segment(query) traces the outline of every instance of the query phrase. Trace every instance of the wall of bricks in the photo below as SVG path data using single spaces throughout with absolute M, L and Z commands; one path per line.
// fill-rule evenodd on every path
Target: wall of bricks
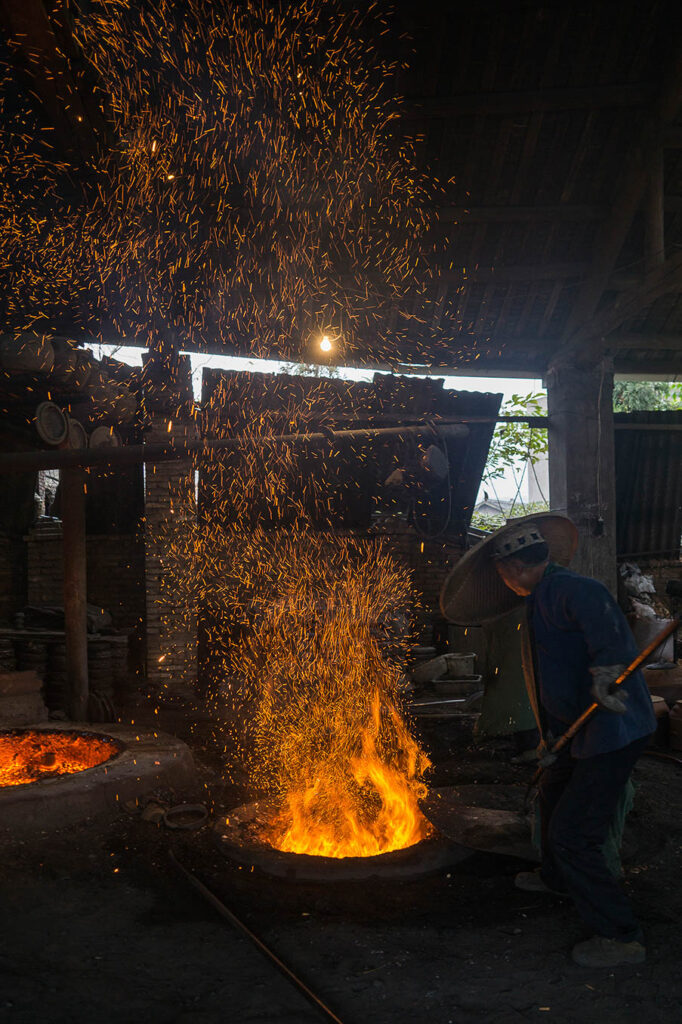
M 141 538 L 131 535 L 89 535 L 87 539 L 87 598 L 89 603 L 104 608 L 111 613 L 114 626 L 119 629 L 132 630 L 139 636 L 143 630 L 144 612 L 144 558 Z M 26 537 L 27 562 L 27 586 L 26 603 L 33 605 L 63 605 L 63 580 L 61 522 L 48 521 L 33 528 Z
M 25 545 L 21 539 L 10 537 L 0 536 L 0 623 L 11 624 L 14 614 L 22 608 L 26 602 L 26 577 L 25 566 L 26 558 Z
M 173 605 L 172 588 L 164 574 L 164 555 L 174 533 L 181 531 L 194 504 L 194 473 L 191 463 L 182 460 L 146 465 L 145 480 L 145 567 L 146 605 L 146 669 L 148 684 L 156 691 L 180 692 L 195 683 L 197 676 L 197 626 L 186 609 Z M 151 430 L 145 436 L 145 443 L 176 443 L 197 438 L 196 424 L 170 420 L 165 415 L 154 414 Z
M 396 558 L 410 570 L 415 589 L 426 613 L 436 617 L 440 617 L 439 599 L 442 586 L 451 569 L 461 557 L 462 551 L 460 546 L 437 538 L 433 539 L 422 537 L 407 523 L 399 522 L 386 527 L 379 535 L 388 539 L 389 548 Z

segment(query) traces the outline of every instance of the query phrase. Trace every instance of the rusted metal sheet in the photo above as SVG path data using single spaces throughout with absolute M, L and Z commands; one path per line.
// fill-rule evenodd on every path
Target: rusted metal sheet
M 682 411 L 616 413 L 615 453 L 616 487 L 617 551 L 619 558 L 678 558 L 680 554 L 680 540 L 682 531 Z M 657 429 L 636 429 L 643 424 L 653 425 Z

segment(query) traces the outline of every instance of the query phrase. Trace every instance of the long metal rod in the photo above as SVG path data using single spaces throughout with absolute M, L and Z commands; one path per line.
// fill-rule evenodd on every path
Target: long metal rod
M 368 428 L 307 433 L 299 433 L 259 436 L 243 436 L 225 439 L 188 441 L 178 443 L 135 445 L 115 447 L 46 450 L 0 454 L 0 473 L 10 473 L 92 466 L 114 466 L 135 463 L 153 463 L 186 459 L 195 456 L 202 459 L 214 452 L 230 451 L 253 447 L 280 446 L 296 444 L 313 446 L 379 440 L 416 438 L 433 439 L 438 436 L 432 425 Z M 468 437 L 469 430 L 466 424 L 442 424 L 450 436 Z
M 547 427 L 549 420 L 546 416 L 526 417 L 474 417 L 455 419 L 434 420 L 429 425 L 419 424 L 390 427 L 348 429 L 319 432 L 229 438 L 216 440 L 202 440 L 163 444 L 131 445 L 90 449 L 48 449 L 0 454 L 0 474 L 31 472 L 49 469 L 60 469 L 95 466 L 112 466 L 182 460 L 192 457 L 205 458 L 215 451 L 228 451 L 257 446 L 272 446 L 298 444 L 313 446 L 348 441 L 362 442 L 410 436 L 420 438 L 433 438 L 438 427 L 449 430 L 451 437 L 459 426 L 462 438 L 468 434 L 468 424 L 525 423 L 534 427 Z M 682 431 L 682 424 L 626 423 L 615 422 L 615 431 L 626 430 Z
M 667 624 L 651 642 L 625 669 L 613 683 L 614 687 L 622 685 L 651 655 L 680 625 L 680 619 L 676 618 Z M 576 734 L 596 712 L 600 706 L 597 702 L 593 702 L 554 743 L 549 751 L 550 755 L 556 755 L 565 745 L 571 741 Z M 532 781 L 531 786 L 538 781 L 544 770 L 544 766 L 540 765 Z
M 174 867 L 184 875 L 189 882 L 220 914 L 251 941 L 318 1010 L 322 1012 L 326 1020 L 331 1020 L 338 1024 L 342 1024 L 341 1020 L 258 936 L 254 933 L 209 889 L 197 878 L 195 874 L 181 864 L 172 851 L 169 851 L 169 858 Z

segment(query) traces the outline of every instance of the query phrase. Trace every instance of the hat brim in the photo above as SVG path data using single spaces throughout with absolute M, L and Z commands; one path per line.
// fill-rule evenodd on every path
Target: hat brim
M 496 571 L 494 555 L 496 541 L 510 526 L 532 521 L 537 525 L 549 548 L 549 561 L 567 566 L 575 553 L 578 542 L 578 530 L 574 523 L 565 515 L 550 513 L 539 513 L 513 520 L 465 553 L 445 581 L 440 596 L 440 607 L 445 618 L 454 623 L 465 626 L 481 624 L 507 612 L 520 605 L 524 600 L 506 586 Z

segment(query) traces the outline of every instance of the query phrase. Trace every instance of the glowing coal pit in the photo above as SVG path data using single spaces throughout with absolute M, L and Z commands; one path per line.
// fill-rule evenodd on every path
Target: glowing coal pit
M 77 733 L 42 731 L 16 731 L 0 733 L 0 786 L 8 787 L 34 783 L 57 776 L 75 774 L 97 766 L 108 761 L 120 752 L 121 746 L 116 740 L 96 735 L 84 735 Z
M 429 835 L 430 826 L 419 810 L 418 800 L 426 795 L 426 787 L 419 777 L 425 757 L 394 709 L 390 708 L 400 746 L 389 758 L 377 748 L 377 738 L 381 725 L 382 704 L 378 690 L 373 697 L 371 723 L 361 731 L 361 752 L 349 761 L 346 772 L 337 769 L 325 772 L 324 760 L 317 764 L 319 776 L 305 788 L 287 793 L 285 801 L 263 832 L 263 838 L 276 849 L 285 852 L 335 858 L 375 856 L 413 846 Z
M 256 870 L 264 874 L 294 882 L 339 883 L 373 879 L 391 881 L 407 880 L 430 875 L 448 869 L 468 856 L 470 852 L 448 840 L 429 825 L 429 836 L 402 848 L 394 848 L 384 853 L 340 856 L 282 851 L 271 844 L 272 831 L 283 808 L 277 799 L 265 799 L 231 809 L 228 814 L 219 818 L 214 827 L 214 836 L 220 853 L 229 861 L 251 871 Z

